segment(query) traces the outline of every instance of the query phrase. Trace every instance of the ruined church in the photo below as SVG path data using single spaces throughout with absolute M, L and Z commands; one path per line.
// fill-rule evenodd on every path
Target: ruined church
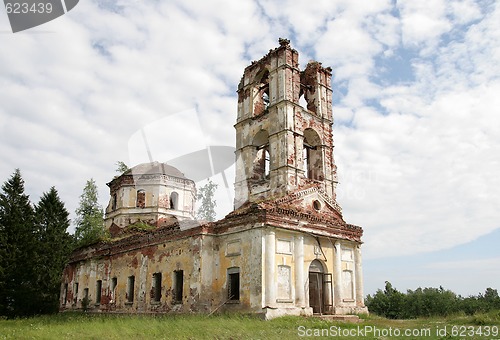
M 236 122 L 236 169 L 234 210 L 217 222 L 196 221 L 194 209 L 196 197 L 195 183 L 174 166 L 157 162 L 137 165 L 109 182 L 110 200 L 105 212 L 105 225 L 111 235 L 111 240 L 76 250 L 64 270 L 61 287 L 60 311 L 86 309 L 96 312 L 150 313 L 190 313 L 237 312 L 259 314 L 266 318 L 288 315 L 338 314 L 367 313 L 364 305 L 361 248 L 362 228 L 345 222 L 336 199 L 337 178 L 333 150 L 331 69 L 314 60 L 301 71 L 299 67 L 298 52 L 291 47 L 288 40 L 280 39 L 279 46 L 246 67 L 237 89 L 238 99 Z

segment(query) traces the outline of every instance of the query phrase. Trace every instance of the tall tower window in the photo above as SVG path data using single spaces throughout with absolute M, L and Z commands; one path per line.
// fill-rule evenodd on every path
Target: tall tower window
M 113 211 L 117 209 L 117 195 L 118 194 L 114 193 L 112 199 L 112 209 Z
M 266 110 L 269 106 L 270 102 L 269 93 L 269 89 L 267 86 L 267 91 L 263 92 L 262 96 L 262 100 L 264 104 L 264 109 Z
M 319 180 L 323 180 L 323 159 L 321 147 L 321 140 L 319 136 L 315 130 L 309 128 L 304 131 L 303 154 L 303 169 L 305 173 L 305 177 L 310 179 Z
M 266 147 L 264 151 L 264 174 L 266 178 L 270 175 L 270 158 L 269 147 Z
M 309 155 L 309 146 L 305 143 L 304 142 L 303 151 L 303 168 L 305 175 L 306 178 L 310 178 L 309 169 L 309 159 L 308 161 Z
M 254 136 L 253 144 L 256 148 L 256 152 L 254 161 L 253 178 L 259 180 L 264 180 L 269 178 L 270 173 L 271 161 L 269 149 L 269 143 L 268 132 L 265 130 L 261 130 Z

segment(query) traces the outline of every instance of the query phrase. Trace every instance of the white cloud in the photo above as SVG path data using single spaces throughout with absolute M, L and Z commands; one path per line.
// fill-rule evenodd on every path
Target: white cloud
M 433 0 L 424 2 L 398 2 L 398 8 L 400 12 L 401 20 L 402 38 L 405 46 L 416 48 L 423 47 L 422 51 L 427 52 L 438 45 L 441 35 L 451 30 L 452 26 L 447 17 L 446 0 Z
M 406 85 L 388 86 L 380 91 L 380 103 L 389 114 L 385 115 L 365 107 L 354 109 L 354 125 L 337 129 L 336 137 L 337 149 L 341 182 L 343 173 L 347 174 L 348 188 L 363 188 L 363 199 L 350 196 L 348 190 L 342 197 L 353 219 L 363 221 L 369 242 L 365 246 L 368 256 L 385 256 L 435 250 L 470 241 L 498 227 L 496 208 L 500 202 L 500 195 L 496 189 L 500 185 L 500 181 L 495 174 L 500 168 L 495 156 L 500 152 L 500 119 L 495 110 L 500 104 L 497 94 L 500 89 L 498 78 L 500 71 L 493 58 L 498 50 L 498 10 L 488 14 L 480 23 L 468 28 L 462 41 L 441 42 L 440 47 L 431 54 L 427 50 L 425 58 L 413 60 L 417 81 Z M 372 97 L 374 92 L 369 90 L 362 94 L 359 101 Z M 362 172 L 369 175 L 350 177 L 350 173 Z M 349 104 L 347 95 L 342 104 Z
M 466 24 L 478 19 L 481 17 L 481 10 L 478 4 L 472 0 L 459 0 L 455 1 L 451 1 L 449 5 L 452 15 L 455 21 L 459 24 Z

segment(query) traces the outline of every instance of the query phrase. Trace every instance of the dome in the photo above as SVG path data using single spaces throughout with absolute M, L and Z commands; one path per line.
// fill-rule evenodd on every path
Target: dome
M 152 174 L 161 175 L 166 175 L 183 179 L 187 179 L 184 174 L 178 169 L 165 163 L 161 163 L 156 161 L 151 163 L 143 163 L 135 166 L 123 173 L 122 175 L 131 175 L 135 176 L 146 175 L 154 175 Z

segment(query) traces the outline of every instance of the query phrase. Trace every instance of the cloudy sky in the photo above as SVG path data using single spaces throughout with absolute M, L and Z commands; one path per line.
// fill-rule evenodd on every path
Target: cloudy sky
M 292 46 L 299 51 L 302 67 L 313 58 L 333 68 L 335 158 L 339 169 L 338 201 L 343 207 L 346 221 L 364 227 L 364 264 L 366 293 L 372 293 L 389 279 L 399 290 L 441 285 L 464 295 L 482 293 L 486 287 L 500 288 L 500 213 L 500 7 L 495 0 L 435 0 L 423 1 L 357 0 L 273 1 L 269 0 L 205 1 L 86 0 L 62 17 L 36 28 L 12 34 L 5 10 L 0 8 L 0 181 L 6 181 L 17 167 L 21 169 L 31 201 L 36 202 L 42 193 L 55 185 L 70 212 L 74 212 L 85 181 L 93 177 L 99 186 L 103 207 L 108 204 L 107 184 L 116 173 L 116 160 L 132 165 L 152 159 L 162 161 L 177 160 L 208 147 L 235 146 L 236 88 L 245 66 L 278 46 L 278 37 L 290 38 Z M 234 169 L 224 148 L 216 158 L 223 166 L 216 170 L 209 168 L 198 179 L 201 186 L 209 175 L 219 184 L 217 199 L 220 218 L 231 210 Z

